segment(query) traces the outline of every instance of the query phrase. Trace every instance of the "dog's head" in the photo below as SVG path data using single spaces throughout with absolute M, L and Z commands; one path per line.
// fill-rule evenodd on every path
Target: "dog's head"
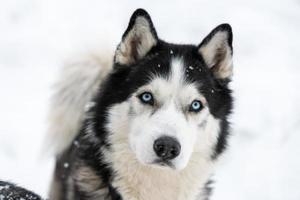
M 116 51 L 114 59 L 114 70 L 106 83 L 101 95 L 101 105 L 98 109 L 109 108 L 104 112 L 108 119 L 106 128 L 110 133 L 109 143 L 122 143 L 118 149 L 128 147 L 140 163 L 151 166 L 164 166 L 179 170 L 185 168 L 195 154 L 201 155 L 204 159 L 213 160 L 225 149 L 228 132 L 228 125 L 227 118 L 230 113 L 232 102 L 231 92 L 228 88 L 228 83 L 232 74 L 232 33 L 230 25 L 224 24 L 218 26 L 198 45 L 180 45 L 167 43 L 159 39 L 150 17 L 146 11 L 139 9 L 132 15 L 129 25 Z

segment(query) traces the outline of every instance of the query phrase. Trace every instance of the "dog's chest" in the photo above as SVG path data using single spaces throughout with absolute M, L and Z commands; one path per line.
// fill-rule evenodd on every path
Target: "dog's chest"
M 207 171 L 203 174 L 201 167 L 196 170 L 196 169 L 192 167 L 181 173 L 179 173 L 174 171 L 149 168 L 145 168 L 140 166 L 133 171 L 129 167 L 116 176 L 114 180 L 113 185 L 119 192 L 123 198 L 123 200 L 201 200 L 201 198 L 197 198 L 202 191 L 203 186 L 209 177 L 209 171 Z
M 113 185 L 118 189 L 122 196 L 124 200 L 152 200 L 156 199 L 165 200 L 184 200 L 179 196 L 182 196 L 181 191 L 182 189 L 181 182 L 178 177 L 173 177 L 168 174 L 164 174 L 162 173 L 156 174 L 152 172 L 141 172 L 133 174 L 131 178 L 127 179 L 119 179 L 115 181 Z

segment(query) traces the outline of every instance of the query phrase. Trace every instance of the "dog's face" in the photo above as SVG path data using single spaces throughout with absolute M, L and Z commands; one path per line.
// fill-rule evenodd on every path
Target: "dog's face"
M 158 74 L 150 75 L 148 82 L 137 89 L 129 99 L 128 104 L 130 112 L 129 128 L 129 143 L 131 148 L 135 153 L 140 162 L 144 164 L 163 166 L 168 166 L 175 169 L 181 169 L 185 167 L 190 159 L 191 155 L 195 152 L 209 155 L 214 146 L 217 139 L 217 134 L 219 130 L 219 124 L 218 120 L 212 116 L 209 110 L 208 103 L 204 95 L 201 91 L 202 82 L 192 81 L 187 77 L 188 64 L 183 57 L 171 57 L 167 65 L 163 64 L 159 67 L 169 68 L 170 71 L 167 76 L 162 76 Z M 201 69 L 194 65 L 195 71 Z M 190 72 L 194 74 L 199 72 Z
M 189 45 L 176 45 L 163 42 L 158 38 L 150 17 L 145 11 L 140 9 L 135 12 L 131 18 L 129 25 L 115 54 L 115 69 L 106 85 L 111 85 L 103 92 L 109 94 L 110 98 L 101 101 L 113 102 L 108 108 L 108 124 L 106 128 L 113 134 L 126 134 L 126 141 L 129 149 L 141 164 L 157 167 L 165 167 L 180 170 L 186 167 L 189 162 L 193 162 L 193 155 L 197 154 L 208 160 L 212 160 L 224 150 L 228 129 L 227 117 L 231 109 L 231 95 L 227 85 L 232 73 L 232 35 L 230 26 L 226 24 L 221 25 L 214 29 L 199 46 Z M 109 143 L 116 143 L 115 141 Z

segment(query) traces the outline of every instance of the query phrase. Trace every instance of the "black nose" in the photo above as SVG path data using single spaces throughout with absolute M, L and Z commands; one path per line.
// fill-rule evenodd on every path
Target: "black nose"
M 156 140 L 155 140 L 153 148 L 158 157 L 162 158 L 164 160 L 169 160 L 173 159 L 179 155 L 180 153 L 181 147 L 178 141 L 172 137 L 164 136 L 162 137 L 161 137 Z

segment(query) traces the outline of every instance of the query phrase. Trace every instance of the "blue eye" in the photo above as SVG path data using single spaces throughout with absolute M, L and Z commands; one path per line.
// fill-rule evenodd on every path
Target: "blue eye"
M 154 104 L 154 100 L 153 95 L 149 92 L 145 92 L 141 94 L 140 93 L 139 98 L 143 103 L 152 105 Z
M 202 103 L 198 100 L 194 100 L 191 104 L 189 110 L 189 111 L 194 112 L 199 112 L 202 108 Z

